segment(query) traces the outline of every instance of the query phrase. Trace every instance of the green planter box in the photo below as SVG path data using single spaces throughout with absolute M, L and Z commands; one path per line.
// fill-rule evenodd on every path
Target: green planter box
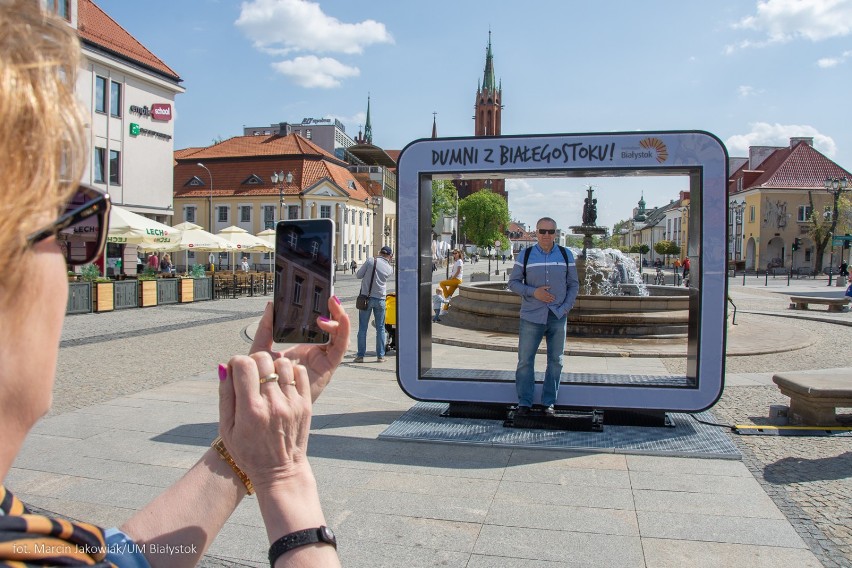
M 157 301 L 158 305 L 171 304 L 179 303 L 180 298 L 179 293 L 179 280 L 176 278 L 165 278 L 156 280 L 157 284 Z
M 124 280 L 114 282 L 114 307 L 116 310 L 130 308 L 134 308 L 138 307 L 138 282 L 135 280 Z
M 68 300 L 66 312 L 68 314 L 92 313 L 92 295 L 91 284 L 88 282 L 69 282 L 69 289 Z
M 206 277 L 202 278 L 194 278 L 194 301 L 211 300 L 213 299 L 213 279 L 210 277 Z

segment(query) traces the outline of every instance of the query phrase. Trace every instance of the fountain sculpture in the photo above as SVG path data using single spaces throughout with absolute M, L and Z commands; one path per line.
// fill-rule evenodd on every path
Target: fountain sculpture
M 670 286 L 645 286 L 635 262 L 617 249 L 593 249 L 593 236 L 605 234 L 607 229 L 596 225 L 597 209 L 591 185 L 585 200 L 581 225 L 569 227 L 573 233 L 584 235 L 582 251 L 571 249 L 575 257 L 581 289 L 576 302 L 568 317 L 568 335 L 584 337 L 686 338 L 689 320 L 689 289 Z M 506 289 L 506 282 L 478 282 L 459 286 L 459 295 L 452 299 L 452 307 L 444 321 L 448 325 L 488 331 L 518 333 L 520 297 Z

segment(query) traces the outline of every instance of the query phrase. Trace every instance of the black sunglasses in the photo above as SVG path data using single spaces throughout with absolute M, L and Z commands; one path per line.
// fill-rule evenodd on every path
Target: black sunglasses
M 542 235 L 547 234 L 555 234 L 556 230 L 554 229 L 538 229 L 538 233 Z
M 64 213 L 48 226 L 30 235 L 26 240 L 29 247 L 54 235 L 63 248 L 67 264 L 73 266 L 89 264 L 101 256 L 107 239 L 109 212 L 111 206 L 109 194 L 88 186 L 80 185 L 67 205 Z

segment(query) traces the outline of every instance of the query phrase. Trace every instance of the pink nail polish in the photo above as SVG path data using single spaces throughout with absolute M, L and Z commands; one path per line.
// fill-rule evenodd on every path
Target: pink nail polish
M 333 297 L 337 304 L 340 305 L 341 303 L 340 299 L 335 295 Z
M 331 321 L 330 319 L 325 317 L 326 316 L 319 316 L 319 320 L 325 322 L 327 322 Z
M 219 364 L 218 369 L 219 380 L 224 382 L 227 378 L 228 372 L 227 366 L 223 365 L 224 364 Z

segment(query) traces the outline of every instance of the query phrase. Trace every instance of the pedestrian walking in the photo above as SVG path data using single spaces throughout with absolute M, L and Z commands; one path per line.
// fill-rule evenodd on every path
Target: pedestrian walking
M 363 363 L 366 352 L 366 338 L 371 314 L 374 319 L 376 334 L 376 350 L 377 362 L 385 362 L 385 312 L 386 282 L 393 273 L 393 268 L 391 264 L 392 248 L 385 246 L 380 249 L 379 255 L 368 259 L 355 273 L 356 277 L 361 279 L 360 294 L 368 297 L 366 309 L 359 309 L 359 325 L 357 335 L 357 350 L 354 363 Z

